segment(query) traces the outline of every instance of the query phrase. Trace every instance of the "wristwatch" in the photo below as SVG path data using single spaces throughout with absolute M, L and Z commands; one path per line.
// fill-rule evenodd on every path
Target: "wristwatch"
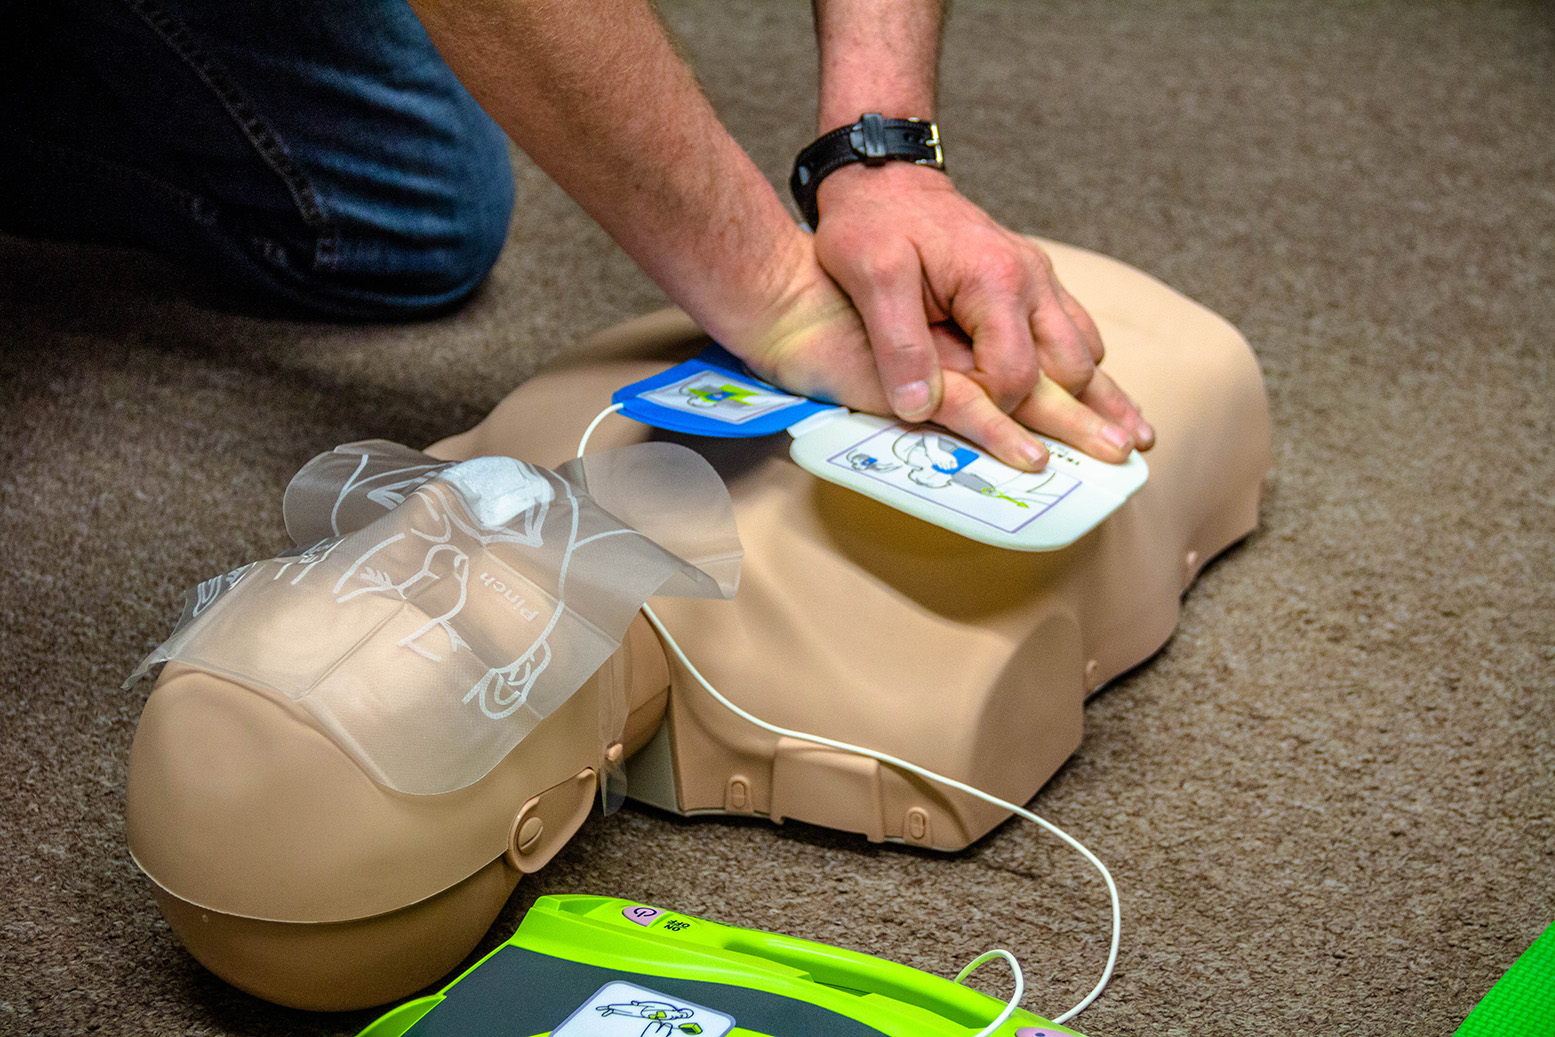
M 856 123 L 833 130 L 817 139 L 798 154 L 790 180 L 790 189 L 801 213 L 812 230 L 818 223 L 817 188 L 824 178 L 839 168 L 859 161 L 874 167 L 897 159 L 944 170 L 943 152 L 936 123 L 916 118 L 886 118 L 877 113 L 865 113 Z

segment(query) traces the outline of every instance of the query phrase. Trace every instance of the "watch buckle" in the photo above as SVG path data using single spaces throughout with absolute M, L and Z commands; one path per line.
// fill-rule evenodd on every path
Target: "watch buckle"
M 944 169 L 944 159 L 942 145 L 936 133 L 933 133 L 930 138 L 924 141 L 925 146 L 933 148 L 934 155 L 932 160 L 921 160 L 925 164 L 930 164 L 939 169 Z

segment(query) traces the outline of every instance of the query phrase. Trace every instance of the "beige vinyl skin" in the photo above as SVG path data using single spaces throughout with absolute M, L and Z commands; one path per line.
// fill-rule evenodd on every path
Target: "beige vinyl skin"
M 1061 551 L 1025 554 L 976 543 L 810 475 L 789 461 L 785 434 L 760 440 L 679 439 L 703 453 L 728 483 L 746 556 L 734 600 L 656 599 L 650 605 L 687 657 L 728 698 L 767 722 L 880 750 L 1016 802 L 1028 801 L 1080 743 L 1084 698 L 1161 648 L 1176 625 L 1180 596 L 1207 561 L 1253 530 L 1270 454 L 1270 422 L 1260 374 L 1246 340 L 1219 316 L 1123 263 L 1068 246 L 1043 241 L 1063 282 L 1094 316 L 1108 348 L 1104 367 L 1139 403 L 1158 433 L 1147 484 L 1099 527 Z M 127 825 L 130 848 L 175 933 L 205 966 L 241 988 L 284 1005 L 325 1010 L 365 1007 L 412 993 L 444 976 L 477 944 L 523 873 L 535 871 L 576 831 L 597 799 L 599 695 L 625 695 L 630 708 L 625 734 L 606 754 L 627 757 L 629 795 L 684 814 L 729 813 L 792 819 L 926 847 L 959 850 L 1003 821 L 1007 813 L 872 760 L 762 731 L 713 701 L 640 615 L 619 652 L 480 782 L 445 796 L 406 796 L 376 784 L 292 703 L 209 673 L 169 663 L 149 698 L 131 750 Z M 708 341 L 684 315 L 667 310 L 606 331 L 512 393 L 478 427 L 428 448 L 444 460 L 503 453 L 551 468 L 574 456 L 581 433 L 617 389 L 698 352 Z M 616 415 L 604 419 L 590 443 L 590 452 L 666 435 Z

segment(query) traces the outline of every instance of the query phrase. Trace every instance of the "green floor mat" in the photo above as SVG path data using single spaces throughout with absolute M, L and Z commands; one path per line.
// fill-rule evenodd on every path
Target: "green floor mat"
M 1476 1006 L 1456 1032 L 1455 1037 L 1555 1037 L 1555 925 L 1551 925 L 1517 960 Z

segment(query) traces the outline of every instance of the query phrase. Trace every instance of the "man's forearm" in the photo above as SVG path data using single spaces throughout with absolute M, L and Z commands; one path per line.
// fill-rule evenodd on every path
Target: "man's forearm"
M 740 322 L 755 321 L 781 285 L 796 248 L 804 248 L 792 219 L 766 180 L 720 123 L 646 0 L 411 0 L 441 53 L 483 106 L 536 163 L 576 200 L 667 293 L 715 336 L 729 335 Z
M 873 111 L 889 117 L 933 118 L 935 112 L 939 53 L 946 0 L 813 0 L 820 64 L 818 130 L 821 134 L 856 121 L 862 113 Z
M 823 134 L 855 122 L 865 112 L 876 112 L 889 118 L 936 118 L 939 55 L 948 0 L 813 0 L 820 66 L 817 132 Z M 875 168 L 856 163 L 835 171 L 818 185 L 817 200 L 823 215 L 840 194 L 855 190 L 885 196 L 899 186 L 950 189 L 949 177 L 929 168 L 903 163 L 890 163 Z

